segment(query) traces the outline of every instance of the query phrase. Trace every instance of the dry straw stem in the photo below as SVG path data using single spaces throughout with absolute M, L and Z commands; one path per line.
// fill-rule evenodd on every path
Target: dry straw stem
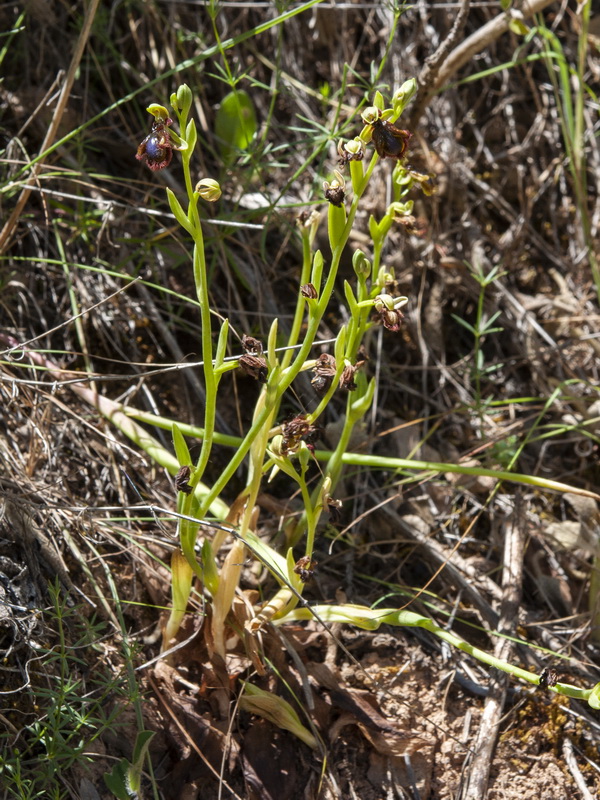
M 511 8 L 491 20 L 466 39 L 451 52 L 434 77 L 431 86 L 427 85 L 427 75 L 429 71 L 427 65 L 419 77 L 420 90 L 411 113 L 410 122 L 411 127 L 415 127 L 422 114 L 432 98 L 452 77 L 458 70 L 502 35 L 508 31 L 511 23 L 528 19 L 551 4 L 554 0 L 526 0 L 520 9 Z M 425 83 L 422 77 L 425 72 Z
M 514 656 L 515 645 L 512 638 L 517 632 L 518 611 L 522 598 L 522 589 L 525 559 L 526 538 L 524 518 L 518 502 L 514 512 L 503 529 L 504 535 L 504 554 L 502 572 L 502 599 L 499 624 L 497 628 L 499 635 L 494 644 L 494 654 L 499 660 L 510 661 Z M 491 770 L 507 696 L 508 678 L 507 674 L 492 674 L 490 684 L 490 692 L 485 701 L 484 708 L 474 744 L 475 753 L 468 776 L 468 786 L 464 795 L 464 800 L 477 800 L 486 796 Z

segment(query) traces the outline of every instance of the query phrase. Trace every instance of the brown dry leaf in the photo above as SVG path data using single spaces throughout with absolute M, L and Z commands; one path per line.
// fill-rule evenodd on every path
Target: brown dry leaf
M 377 731 L 362 723 L 356 723 L 363 734 L 381 755 L 398 758 L 407 754 L 411 755 L 421 749 L 432 746 L 432 743 L 420 736 L 387 730 L 386 732 Z
M 261 800 L 277 800 L 298 797 L 305 780 L 299 782 L 298 763 L 299 744 L 297 739 L 276 729 L 273 725 L 264 720 L 259 719 L 253 721 L 244 738 L 241 755 L 244 778 L 251 793 L 248 797 L 257 798 Z

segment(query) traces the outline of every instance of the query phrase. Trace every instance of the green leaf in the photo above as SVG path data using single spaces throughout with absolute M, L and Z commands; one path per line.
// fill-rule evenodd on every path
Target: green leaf
M 243 90 L 234 90 L 223 99 L 217 112 L 215 123 L 215 133 L 223 160 L 227 166 L 231 164 L 239 152 L 247 149 L 257 132 L 257 121 L 253 104 L 248 94 Z
M 597 710 L 600 709 L 600 683 L 597 683 L 592 689 L 588 698 L 588 703 L 592 708 Z
M 529 28 L 521 19 L 512 18 L 509 23 L 509 28 L 514 34 L 519 35 L 526 36 L 529 32 Z
M 179 224 L 190 234 L 193 232 L 193 228 L 188 217 L 185 213 L 177 198 L 171 189 L 167 187 L 166 191 L 169 204 L 171 210 Z
M 465 328 L 474 336 L 476 335 L 475 328 L 471 325 L 465 320 L 455 314 L 451 314 L 452 318 L 458 323 Z
M 202 545 L 201 556 L 204 572 L 204 581 L 206 587 L 213 597 L 216 595 L 219 585 L 219 575 L 211 544 L 209 540 L 205 539 Z
M 131 792 L 129 787 L 128 770 L 130 766 L 128 761 L 124 758 L 113 766 L 112 772 L 103 774 L 104 780 L 107 787 L 118 800 L 131 800 L 136 796 L 136 792 Z
M 130 790 L 138 793 L 141 787 L 141 779 L 143 764 L 146 757 L 149 745 L 155 733 L 151 731 L 141 731 L 136 738 L 133 755 L 133 761 L 128 770 L 128 775 Z

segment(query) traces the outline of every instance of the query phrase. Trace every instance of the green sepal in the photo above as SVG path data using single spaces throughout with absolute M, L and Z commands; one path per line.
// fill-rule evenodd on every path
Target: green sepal
M 227 318 L 222 323 L 217 344 L 214 363 L 215 371 L 221 367 L 223 363 L 226 351 L 229 326 L 229 322 Z
M 385 108 L 385 104 L 383 96 L 380 91 L 376 91 L 373 100 L 373 106 L 382 112 Z
M 355 297 L 351 285 L 346 279 L 344 282 L 344 290 L 350 313 L 351 317 L 357 317 L 359 311 L 357 301 Z
M 186 465 L 191 466 L 192 464 L 191 456 L 188 448 L 187 443 L 176 422 L 173 422 L 172 427 L 172 436 L 176 457 L 181 467 Z
M 272 371 L 277 365 L 277 356 L 276 352 L 278 329 L 278 320 L 276 317 L 272 323 L 269 332 L 267 342 L 267 356 L 269 368 Z
M 186 137 L 187 147 L 186 158 L 190 158 L 193 152 L 197 142 L 197 133 L 195 120 L 191 118 L 187 124 L 186 131 Z
M 317 250 L 314 254 L 311 275 L 311 282 L 318 292 L 320 288 L 324 263 L 324 259 L 321 251 Z
M 338 367 L 342 362 L 344 358 L 346 341 L 347 330 L 347 326 L 343 325 L 339 331 L 335 342 L 334 351 L 334 356 L 336 360 Z

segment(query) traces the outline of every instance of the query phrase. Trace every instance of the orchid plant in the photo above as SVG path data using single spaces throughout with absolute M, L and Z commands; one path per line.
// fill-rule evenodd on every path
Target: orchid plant
M 152 130 L 138 148 L 137 157 L 153 171 L 169 166 L 174 152 L 179 152 L 187 196 L 180 198 L 167 188 L 170 210 L 193 242 L 192 263 L 201 324 L 201 346 L 206 396 L 201 450 L 193 460 L 185 436 L 190 426 L 173 421 L 171 425 L 176 460 L 177 518 L 180 549 L 174 552 L 172 563 L 172 609 L 164 631 L 163 646 L 166 651 L 175 640 L 187 608 L 194 578 L 198 578 L 204 597 L 212 605 L 210 639 L 215 652 L 226 660 L 228 622 L 239 586 L 242 567 L 248 551 L 272 572 L 280 586 L 272 598 L 258 606 L 246 624 L 246 633 L 253 637 L 262 626 L 315 617 L 325 625 L 340 621 L 372 630 L 381 624 L 419 626 L 481 660 L 536 685 L 541 683 L 552 691 L 585 699 L 595 708 L 600 707 L 600 686 L 584 689 L 552 681 L 502 661 L 471 646 L 423 616 L 405 610 L 368 608 L 349 604 L 308 606 L 302 598 L 304 586 L 315 570 L 314 550 L 319 523 L 324 513 L 336 514 L 340 504 L 334 497 L 353 431 L 372 406 L 376 381 L 366 376 L 364 342 L 369 330 L 378 323 L 394 333 L 400 329 L 406 296 L 396 296 L 393 270 L 383 263 L 384 245 L 392 227 L 397 220 L 410 229 L 414 222 L 409 194 L 415 188 L 430 192 L 430 178 L 409 168 L 406 155 L 411 133 L 395 125 L 417 88 L 411 78 L 396 91 L 388 108 L 379 92 L 362 114 L 363 128 L 356 138 L 338 143 L 339 165 L 322 187 L 328 206 L 327 226 L 329 253 L 314 248 L 320 217 L 315 210 L 297 220 L 303 255 L 295 311 L 285 347 L 277 348 L 279 324 L 274 318 L 265 344 L 247 335 L 241 338 L 241 351 L 235 360 L 225 358 L 230 341 L 230 322 L 211 313 L 202 224 L 198 208 L 199 201 L 216 202 L 222 193 L 216 180 L 192 180 L 192 159 L 197 142 L 196 124 L 190 114 L 193 98 L 186 84 L 170 97 L 172 113 L 161 105 L 151 105 Z M 371 254 L 356 250 L 351 257 L 356 280 L 343 282 L 349 320 L 338 329 L 331 353 L 315 354 L 319 330 L 337 282 L 340 260 L 348 244 L 360 204 L 378 162 L 385 157 L 393 160 L 393 200 L 380 220 L 370 216 Z M 213 450 L 223 438 L 215 428 L 218 393 L 229 371 L 240 368 L 262 384 L 249 428 L 219 476 L 208 487 L 202 482 Z M 259 538 L 257 498 L 263 481 L 275 479 L 282 472 L 296 484 L 304 506 L 301 516 L 284 522 L 284 553 Z M 319 432 L 317 424 L 336 392 L 346 393 L 346 408 L 337 446 L 329 452 L 314 487 L 307 477 Z M 286 421 L 281 419 L 282 400 L 303 371 L 313 372 L 312 384 L 319 399 L 315 410 Z M 245 488 L 229 506 L 223 503 L 232 477 L 245 462 L 248 468 Z M 222 561 L 219 552 L 230 535 L 235 539 Z M 198 543 L 199 533 L 211 528 L 217 532 Z M 221 319 L 219 331 L 213 331 L 213 319 Z M 292 551 L 300 546 L 303 554 L 297 559 Z M 370 143 L 375 151 L 368 157 Z

